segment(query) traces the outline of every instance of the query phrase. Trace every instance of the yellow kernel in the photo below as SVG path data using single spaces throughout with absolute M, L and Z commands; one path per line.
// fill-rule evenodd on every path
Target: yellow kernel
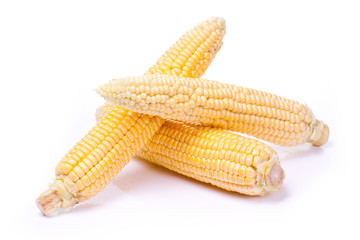
M 73 171 L 77 176 L 81 178 L 81 177 L 85 175 L 85 173 L 79 166 L 75 166 L 73 169 Z
M 85 185 L 81 182 L 83 181 L 80 180 L 76 181 L 76 184 L 78 188 L 80 191 L 84 189 L 85 187 Z
M 57 170 L 62 174 L 67 174 L 71 171 L 73 167 L 70 164 L 66 163 L 61 163 L 57 166 Z
M 256 171 L 251 167 L 247 167 L 246 170 L 246 177 L 251 178 L 255 177 L 256 175 Z
M 72 171 L 68 174 L 68 176 L 70 179 L 70 180 L 74 182 L 78 180 L 80 178 L 74 173 L 76 172 Z
M 91 182 L 90 178 L 86 175 L 82 177 L 81 180 L 82 184 L 86 186 L 88 186 L 92 183 Z

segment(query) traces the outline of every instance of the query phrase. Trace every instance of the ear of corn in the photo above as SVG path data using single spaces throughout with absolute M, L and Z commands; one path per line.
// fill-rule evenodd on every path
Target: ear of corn
M 187 122 L 226 129 L 252 135 L 256 137 L 279 145 L 290 146 L 309 142 L 317 146 L 325 144 L 329 134 L 328 128 L 323 122 L 316 120 L 310 108 L 298 102 L 277 96 L 269 93 L 208 80 L 171 76 L 162 76 L 152 75 L 150 76 L 133 77 L 121 79 L 115 79 L 100 87 L 98 93 L 110 101 L 119 106 L 138 112 L 159 116 L 163 118 Z
M 137 155 L 148 161 L 167 168 L 176 172 L 203 182 L 209 183 L 224 189 L 250 195 L 263 195 L 269 191 L 274 191 L 279 189 L 282 183 L 284 177 L 284 173 L 279 163 L 277 154 L 268 146 L 254 139 L 247 138 L 221 129 L 198 126 L 193 126 L 169 120 L 165 122 L 152 138 L 149 143 L 145 145 Z M 106 105 L 98 109 L 96 115 L 98 122 L 111 107 L 111 103 L 107 103 Z
M 264 195 L 266 192 L 278 190 L 282 183 L 284 177 L 284 173 L 281 167 L 275 152 L 259 141 L 243 137 L 225 130 L 206 127 L 185 125 L 181 123 L 166 121 L 160 129 L 149 142 L 137 155 L 149 161 L 184 175 L 219 187 L 227 190 L 249 195 Z
M 153 117 L 112 106 L 104 117 L 60 162 L 56 168 L 56 179 L 42 195 L 36 201 L 39 208 L 46 215 L 50 214 L 59 208 L 66 208 L 93 196 L 110 182 L 135 154 L 140 149 L 145 145 L 162 124 L 164 120 L 158 117 Z M 222 39 L 225 33 L 225 27 L 224 20 L 220 18 L 213 18 L 201 23 L 181 37 L 177 43 L 172 46 L 146 74 L 168 74 L 199 77 L 204 73 L 222 44 Z

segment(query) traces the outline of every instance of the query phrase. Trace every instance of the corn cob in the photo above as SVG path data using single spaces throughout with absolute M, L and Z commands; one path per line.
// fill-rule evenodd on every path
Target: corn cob
M 269 191 L 274 191 L 279 189 L 282 183 L 284 177 L 284 173 L 280 165 L 276 152 L 266 145 L 254 139 L 247 138 L 227 131 L 222 129 L 188 125 L 170 120 L 165 122 L 152 138 L 148 144 L 141 149 L 137 155 L 146 160 L 202 182 L 210 183 L 216 186 L 227 190 L 249 195 L 263 195 Z M 105 113 L 111 109 L 111 103 L 108 103 L 97 110 L 96 117 L 99 122 Z
M 316 119 L 309 107 L 298 102 L 277 96 L 269 93 L 208 80 L 171 76 L 152 76 L 133 77 L 113 80 L 98 89 L 98 93 L 111 102 L 119 106 L 138 112 L 159 116 L 166 119 L 170 119 L 226 129 L 252 135 L 256 137 L 279 145 L 290 146 L 309 142 L 316 146 L 326 144 L 329 133 L 328 127 L 323 122 Z
M 42 195 L 36 201 L 38 206 L 45 216 L 60 208 L 64 208 L 72 206 L 93 196 L 110 182 L 113 177 L 124 167 L 135 153 L 145 145 L 162 124 L 164 120 L 158 117 L 151 117 L 146 115 L 125 110 L 119 107 L 113 106 L 104 117 L 60 162 L 56 168 L 56 179 Z M 212 18 L 196 26 L 180 38 L 178 42 L 174 44 L 146 74 L 161 74 L 165 71 L 169 71 L 173 74 L 181 74 L 185 76 L 201 76 L 210 64 L 216 53 L 222 45 L 222 38 L 225 33 L 225 27 L 224 20 L 219 18 Z

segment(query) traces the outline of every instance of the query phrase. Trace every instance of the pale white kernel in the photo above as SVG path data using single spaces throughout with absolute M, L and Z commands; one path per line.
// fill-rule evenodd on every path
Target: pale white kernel
M 131 94 L 130 91 L 126 91 L 125 94 L 126 99 L 127 98 L 131 98 Z

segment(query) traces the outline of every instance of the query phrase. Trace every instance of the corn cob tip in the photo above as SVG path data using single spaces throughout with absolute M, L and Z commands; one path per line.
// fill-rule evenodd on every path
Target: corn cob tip
M 329 127 L 322 121 L 316 119 L 310 126 L 311 130 L 311 134 L 308 140 L 309 143 L 312 143 L 313 146 L 321 146 L 325 144 L 328 140 L 329 136 Z
M 285 174 L 278 160 L 277 156 L 273 156 L 273 158 L 268 161 L 264 162 L 258 166 L 258 173 L 259 171 L 258 180 L 259 184 L 264 186 L 262 187 L 268 191 L 275 191 L 279 190 L 282 184 L 285 177 Z
M 73 206 L 80 201 L 73 194 L 78 190 L 74 186 L 65 175 L 56 179 L 51 185 L 50 183 L 49 189 L 44 192 L 36 199 L 36 203 L 38 207 L 45 216 L 47 216 L 54 212 L 60 208 L 65 208 Z
M 45 216 L 47 216 L 54 212 L 59 208 L 60 208 L 62 204 L 62 200 L 58 194 L 53 190 L 49 189 L 44 192 L 37 198 L 36 203 L 38 207 Z
M 220 17 L 214 17 L 210 19 L 216 20 L 219 24 L 223 26 L 224 30 L 226 27 L 226 20 L 224 18 Z
M 285 174 L 283 170 L 280 165 L 280 164 L 276 163 L 278 164 L 273 164 L 272 166 L 267 169 L 268 174 L 265 175 L 267 175 L 266 180 L 266 185 L 270 187 L 270 188 L 274 190 L 278 190 L 281 186 L 285 177 Z

